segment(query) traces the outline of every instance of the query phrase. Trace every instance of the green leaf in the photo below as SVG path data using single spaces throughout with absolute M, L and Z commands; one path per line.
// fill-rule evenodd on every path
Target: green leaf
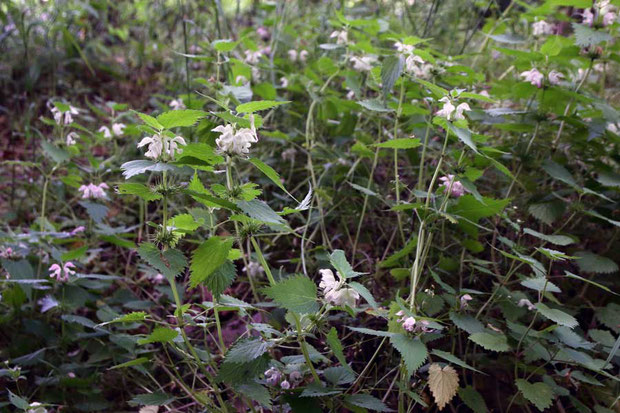
M 183 110 L 176 110 L 168 111 L 159 115 L 157 118 L 157 122 L 165 128 L 170 129 L 177 127 L 187 127 L 192 126 L 208 114 L 206 112 L 199 110 L 185 109 Z
M 529 288 L 539 292 L 543 292 L 543 289 L 548 292 L 557 293 L 561 292 L 560 288 L 551 282 L 545 277 L 538 276 L 536 277 L 526 278 L 519 283 L 527 288 Z
M 596 45 L 602 42 L 611 40 L 613 38 L 607 33 L 602 31 L 596 30 L 588 26 L 574 22 L 573 21 L 572 25 L 575 36 L 575 45 L 582 47 L 588 47 Z M 588 7 L 592 5 L 590 4 Z
M 355 102 L 364 108 L 371 111 L 380 112 L 390 112 L 395 111 L 392 109 L 387 107 L 380 101 L 376 99 L 366 99 L 368 100 L 359 101 Z
M 475 222 L 482 218 L 490 217 L 500 213 L 509 203 L 511 199 L 495 199 L 486 197 L 482 197 L 482 201 L 476 200 L 474 196 L 470 194 L 467 194 L 460 197 L 454 207 L 450 209 L 450 214 L 461 216 Z
M 542 164 L 542 168 L 553 178 L 569 185 L 576 188 L 580 188 L 571 174 L 566 168 L 559 164 L 551 160 L 547 160 Z
M 134 160 L 122 164 L 120 168 L 123 172 L 123 176 L 127 179 L 140 174 L 144 173 L 148 171 L 154 172 L 173 171 L 176 169 L 173 165 L 168 164 L 159 162 L 155 162 L 147 160 Z
M 343 347 L 341 342 L 338 337 L 337 331 L 333 326 L 329 332 L 326 336 L 326 341 L 332 351 L 336 357 L 343 367 L 343 368 L 347 369 L 352 372 L 353 371 L 348 364 L 343 352 Z
M 381 69 L 381 73 L 382 89 L 384 99 L 386 99 L 393 87 L 396 81 L 402 73 L 404 62 L 404 58 L 400 55 L 392 55 L 385 58 L 382 65 Z
M 194 231 L 200 227 L 204 221 L 204 219 L 200 219 L 201 222 L 197 222 L 192 215 L 188 214 L 180 214 L 173 217 L 170 221 L 170 225 L 174 227 L 179 230 L 190 232 Z
M 323 374 L 326 379 L 330 382 L 335 385 L 339 385 L 351 383 L 355 380 L 356 377 L 353 371 L 349 368 L 342 366 L 335 367 L 330 367 L 323 370 Z
M 122 368 L 130 367 L 146 363 L 150 360 L 146 357 L 140 357 L 135 359 L 116 365 L 115 365 L 109 368 L 110 370 Z
M 333 251 L 330 255 L 329 259 L 331 264 L 336 270 L 344 278 L 354 278 L 364 273 L 354 271 L 349 263 L 346 258 L 344 251 L 338 249 Z
M 462 401 L 471 409 L 476 413 L 484 413 L 488 412 L 488 408 L 483 398 L 478 391 L 477 391 L 471 386 L 466 386 L 459 390 L 458 394 Z
M 419 338 L 412 338 L 402 334 L 395 334 L 390 339 L 391 344 L 397 349 L 405 363 L 409 377 L 411 377 L 424 363 L 428 356 L 428 352 L 424 343 Z
M 126 194 L 135 195 L 147 201 L 154 201 L 162 198 L 162 194 L 154 192 L 148 187 L 142 184 L 138 183 L 121 183 L 118 187 L 118 194 Z
M 88 250 L 88 246 L 83 246 L 83 247 L 68 251 L 62 254 L 61 258 L 63 262 L 68 261 L 76 260 L 82 257 Z
M 389 412 L 394 411 L 389 408 L 380 400 L 370 395 L 366 394 L 355 394 L 346 397 L 345 400 L 346 402 L 355 406 L 360 407 L 371 410 L 381 412 Z
M 132 322 L 142 321 L 146 318 L 147 314 L 147 313 L 143 311 L 138 311 L 140 312 L 132 312 L 113 319 L 113 320 L 103 323 L 100 325 L 105 325 L 113 323 L 117 323 Z
M 393 139 L 380 143 L 373 145 L 380 148 L 403 149 L 409 149 L 417 147 L 421 145 L 420 139 L 416 138 L 396 138 L 398 139 Z
M 545 224 L 550 225 L 558 219 L 563 215 L 565 209 L 565 205 L 561 202 L 547 202 L 543 203 L 531 204 L 528 208 L 529 213 L 533 216 L 538 220 Z
M 178 332 L 175 330 L 163 327 L 159 327 L 154 329 L 152 333 L 148 337 L 138 340 L 137 343 L 141 345 L 145 344 L 154 343 L 164 343 L 169 342 L 173 340 L 178 336 Z
M 480 333 L 485 331 L 484 325 L 480 321 L 476 319 L 472 316 L 467 314 L 463 314 L 452 311 L 449 315 L 451 321 L 459 328 L 465 331 L 470 334 Z
M 58 147 L 53 144 L 46 141 L 42 141 L 41 146 L 43 150 L 45 155 L 49 157 L 55 162 L 59 164 L 68 161 L 70 158 L 70 154 L 63 149 Z
M 379 307 L 371 292 L 363 285 L 359 283 L 355 282 L 350 282 L 349 285 L 352 288 L 362 296 L 368 303 L 372 308 L 376 309 L 380 308 Z
M 463 361 L 459 358 L 450 353 L 436 349 L 434 349 L 431 354 L 435 355 L 449 362 L 457 365 L 464 368 L 483 374 L 485 374 L 469 365 Z
M 518 379 L 514 382 L 523 395 L 525 399 L 535 405 L 538 410 L 542 411 L 551 406 L 554 396 L 551 387 L 544 383 L 545 382 L 530 383 L 522 379 Z
M 30 405 L 29 405 L 28 401 L 16 395 L 9 390 L 8 389 L 8 394 L 10 403 L 19 409 L 26 410 L 28 410 Z
M 579 251 L 574 254 L 578 258 L 576 262 L 580 269 L 585 272 L 596 273 L 602 273 L 604 274 L 618 272 L 618 265 L 612 260 L 606 257 L 601 256 L 588 251 Z
M 158 120 L 149 115 L 137 112 L 135 112 L 145 124 L 146 124 L 157 130 L 161 130 L 164 129 L 164 126 L 160 124 Z
M 468 129 L 462 128 L 457 127 L 450 123 L 448 123 L 448 127 L 450 131 L 456 135 L 459 140 L 469 147 L 475 152 L 478 152 L 476 144 L 472 141 L 471 133 Z
M 525 233 L 553 244 L 563 246 L 569 245 L 575 242 L 571 237 L 563 235 L 546 235 L 526 227 L 523 231 Z
M 273 182 L 277 186 L 292 197 L 286 189 L 282 183 L 279 174 L 270 166 L 266 164 L 257 158 L 252 158 L 248 160 Z
M 270 109 L 277 106 L 285 104 L 290 103 L 290 101 L 281 101 L 264 100 L 260 101 L 249 102 L 236 106 L 236 112 L 241 113 L 251 113 L 264 110 Z
M 358 327 L 352 327 L 348 326 L 349 329 L 353 331 L 368 335 L 383 337 L 391 337 L 398 333 L 387 332 L 389 331 L 383 331 L 366 328 Z
M 287 222 L 271 208 L 268 204 L 263 201 L 255 199 L 250 201 L 240 201 L 236 204 L 242 211 L 252 218 L 264 223 L 275 231 L 290 231 L 290 228 Z
M 190 278 L 190 285 L 192 289 L 205 280 L 219 267 L 227 261 L 228 255 L 233 243 L 232 239 L 223 238 L 215 235 L 204 242 L 193 252 L 191 262 L 190 269 L 191 273 Z
M 571 278 L 579 280 L 584 282 L 589 283 L 607 292 L 611 293 L 615 295 L 620 295 L 607 287 L 601 284 L 588 279 L 584 278 L 565 270 L 565 276 Z
M 226 354 L 225 362 L 232 363 L 248 363 L 261 356 L 273 345 L 259 338 L 253 338 L 251 339 L 243 339 L 234 344 Z
M 342 389 L 329 388 L 317 383 L 310 383 L 301 393 L 300 397 L 323 397 L 342 393 Z
M 95 223 L 100 224 L 102 223 L 104 218 L 107 216 L 109 209 L 107 206 L 96 202 L 80 201 L 78 204 L 85 208 L 89 216 Z
M 138 248 L 138 252 L 141 258 L 145 260 L 150 265 L 156 269 L 170 281 L 171 281 L 184 270 L 187 265 L 187 261 L 183 253 L 175 249 L 170 249 L 163 251 L 159 250 L 153 243 L 141 243 Z
M 311 279 L 306 276 L 300 274 L 288 278 L 264 289 L 266 295 L 287 310 L 302 314 L 313 313 L 319 311 L 319 305 L 317 301 L 317 290 L 316 286 Z
M 469 339 L 471 340 L 485 349 L 490 351 L 501 352 L 508 351 L 510 347 L 507 342 L 507 338 L 504 334 L 496 333 L 482 332 L 470 334 Z
M 168 394 L 161 392 L 155 392 L 151 393 L 147 393 L 136 396 L 127 403 L 132 406 L 163 406 L 172 403 L 175 399 L 174 397 Z
M 543 303 L 537 303 L 535 306 L 541 315 L 557 324 L 571 328 L 575 328 L 578 324 L 577 320 L 572 316 L 562 311 L 557 309 L 553 309 L 549 307 Z
M 218 39 L 211 42 L 212 47 L 216 50 L 221 53 L 224 52 L 229 52 L 233 50 L 239 43 L 241 41 L 234 41 L 230 39 Z
M 254 381 L 250 381 L 239 385 L 234 387 L 239 393 L 247 398 L 252 401 L 256 401 L 269 409 L 272 407 L 271 396 L 268 389 L 264 386 Z

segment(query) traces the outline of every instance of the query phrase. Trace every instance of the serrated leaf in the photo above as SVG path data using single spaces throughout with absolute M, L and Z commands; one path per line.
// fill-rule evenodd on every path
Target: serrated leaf
M 542 168 L 553 178 L 574 187 L 578 188 L 577 183 L 570 172 L 566 168 L 559 164 L 551 160 L 547 160 L 542 164 Z
M 469 147 L 475 152 L 478 152 L 476 144 L 473 141 L 471 135 L 471 131 L 465 128 L 461 128 L 457 127 L 450 123 L 448 123 L 448 127 L 451 132 L 462 142 Z
M 204 242 L 193 252 L 190 267 L 190 286 L 193 288 L 205 280 L 217 269 L 227 261 L 229 252 L 232 247 L 233 241 L 232 239 L 223 238 L 215 235 Z
M 160 124 L 158 120 L 151 116 L 143 113 L 136 112 L 137 114 L 144 123 L 148 125 L 157 130 L 161 130 L 165 128 Z
M 451 321 L 459 328 L 465 331 L 470 334 L 480 333 L 485 331 L 484 325 L 480 321 L 476 319 L 472 316 L 467 314 L 463 314 L 452 311 L 449 315 Z
M 252 218 L 261 222 L 262 222 L 271 228 L 276 231 L 289 231 L 290 229 L 287 222 L 279 215 L 265 202 L 260 200 L 255 199 L 250 201 L 241 201 L 237 202 L 237 206 L 245 213 Z
M 173 171 L 176 169 L 173 165 L 168 164 L 159 162 L 159 163 L 147 160 L 134 160 L 125 163 L 121 165 L 121 169 L 123 172 L 123 176 L 127 179 L 140 174 L 144 173 L 148 171 L 154 172 Z
M 561 291 L 556 285 L 549 281 L 544 277 L 531 277 L 533 278 L 528 278 L 521 281 L 520 284 L 527 288 L 529 288 L 539 292 L 545 291 L 556 293 L 560 293 Z
M 270 166 L 266 164 L 257 158 L 252 158 L 248 160 L 275 184 L 286 193 L 290 195 L 282 183 L 279 174 Z
M 148 337 L 138 340 L 137 343 L 141 345 L 145 344 L 154 343 L 164 343 L 169 342 L 173 340 L 178 336 L 178 332 L 175 330 L 163 327 L 159 327 L 154 329 L 152 333 Z
M 378 100 L 374 99 L 366 99 L 368 100 L 357 101 L 357 105 L 358 104 L 364 108 L 375 112 L 390 112 L 394 111 L 393 109 L 386 107 L 383 103 Z
M 290 101 L 279 101 L 264 100 L 258 101 L 249 102 L 236 106 L 236 112 L 241 113 L 251 113 L 264 110 L 270 109 L 277 106 L 285 104 L 290 103 Z
M 572 25 L 575 36 L 575 45 L 582 47 L 588 47 L 596 45 L 602 42 L 611 40 L 613 38 L 607 33 L 602 31 L 596 30 L 588 26 L 574 22 L 572 22 Z
M 456 394 L 459 386 L 459 378 L 457 373 L 451 366 L 447 365 L 442 369 L 440 365 L 436 363 L 432 363 L 429 369 L 429 378 L 427 383 L 440 412 L 449 403 Z
M 362 274 L 364 274 L 353 270 L 352 266 L 351 266 L 346 258 L 344 251 L 338 249 L 333 251 L 330 255 L 329 259 L 331 264 L 338 273 L 344 278 L 353 278 Z
M 342 390 L 333 388 L 325 387 L 319 384 L 315 383 L 310 383 L 301 393 L 300 397 L 320 397 L 337 395 L 342 393 Z
M 192 215 L 188 214 L 180 214 L 173 217 L 170 221 L 170 225 L 179 230 L 190 232 L 194 231 L 201 226 L 204 220 L 201 219 L 202 222 L 197 222 Z
M 459 396 L 464 403 L 471 409 L 476 413 L 484 413 L 488 412 L 488 408 L 483 398 L 479 392 L 475 390 L 472 386 L 466 386 L 458 391 Z
M 336 357 L 343 367 L 348 369 L 348 370 L 352 371 L 349 366 L 343 352 L 343 347 L 341 342 L 338 337 L 337 331 L 333 326 L 329 332 L 326 336 L 326 341 L 332 351 Z
M 390 339 L 391 344 L 397 349 L 405 363 L 409 377 L 411 377 L 422 365 L 429 355 L 425 344 L 419 339 L 409 337 L 403 334 L 395 334 Z
M 352 288 L 362 296 L 368 303 L 372 308 L 376 309 L 379 307 L 371 292 L 364 286 L 362 284 L 355 282 L 350 282 L 349 285 Z
M 288 278 L 264 289 L 266 295 L 287 310 L 302 314 L 314 313 L 319 310 L 316 286 L 311 279 L 306 276 L 300 274 Z
M 127 322 L 133 322 L 142 321 L 146 318 L 147 314 L 147 313 L 143 311 L 138 311 L 140 312 L 133 312 L 120 316 L 102 324 L 120 323 Z
M 531 204 L 528 208 L 529 213 L 533 216 L 538 220 L 548 225 L 550 225 L 562 216 L 564 212 L 565 208 L 563 203 L 559 202 L 547 202 L 545 203 Z
M 150 360 L 146 357 L 140 357 L 135 359 L 116 365 L 115 365 L 109 368 L 110 370 L 129 367 L 146 363 Z
M 187 261 L 183 253 L 175 249 L 169 249 L 161 252 L 153 243 L 141 243 L 138 248 L 138 252 L 141 258 L 145 260 L 150 265 L 156 269 L 170 281 L 171 281 L 184 270 L 187 265 Z
M 421 145 L 420 139 L 416 138 L 398 138 L 394 139 L 391 139 L 387 141 L 373 145 L 380 148 L 401 149 L 409 149 L 417 147 Z
M 253 339 L 243 339 L 234 344 L 226 354 L 225 360 L 229 363 L 247 363 L 263 355 L 272 345 L 272 344 L 259 338 Z
M 151 393 L 147 393 L 135 396 L 127 403 L 132 406 L 161 406 L 166 405 L 171 403 L 175 400 L 174 396 L 161 392 L 155 392 Z
M 352 383 L 355 379 L 356 376 L 353 371 L 349 368 L 342 366 L 337 366 L 335 367 L 330 367 L 323 370 L 323 374 L 326 379 L 334 385 L 338 385 Z
M 471 340 L 485 349 L 490 351 L 501 352 L 508 351 L 510 347 L 507 342 L 507 338 L 504 334 L 496 333 L 482 332 L 470 334 L 469 339 Z
M 78 204 L 85 208 L 89 216 L 94 222 L 98 224 L 102 223 L 105 217 L 107 216 L 109 209 L 107 206 L 99 203 L 86 201 L 80 201 Z
M 393 87 L 397 79 L 398 79 L 402 72 L 404 64 L 404 57 L 400 55 L 393 55 L 386 57 L 383 61 L 381 69 L 381 73 L 382 91 L 384 99 L 386 99 Z
M 381 337 L 391 337 L 398 333 L 387 332 L 389 331 L 383 331 L 366 328 L 357 327 L 353 327 L 347 326 L 350 330 L 364 334 L 369 335 Z
M 346 397 L 345 401 L 355 406 L 360 407 L 371 410 L 381 412 L 389 412 L 394 411 L 388 407 L 380 400 L 370 395 L 366 394 L 355 394 Z
M 229 52 L 233 50 L 239 43 L 241 41 L 234 41 L 230 39 L 218 39 L 211 42 L 212 47 L 219 52 Z
M 206 112 L 199 110 L 185 109 L 183 110 L 175 110 L 164 112 L 157 117 L 157 121 L 166 129 L 171 129 L 177 127 L 187 127 L 192 126 L 208 114 Z
M 538 410 L 542 411 L 551 406 L 553 398 L 554 398 L 552 389 L 546 384 L 544 382 L 530 383 L 522 379 L 516 379 L 515 384 L 524 397 L 530 402 L 535 405 Z
M 604 274 L 618 272 L 618 265 L 610 259 L 587 251 L 580 251 L 573 254 L 578 258 L 576 262 L 580 269 L 585 272 L 596 273 L 602 273 Z
M 526 228 L 522 231 L 525 233 L 533 236 L 556 245 L 564 246 L 569 245 L 575 242 L 571 237 L 563 235 L 546 235 L 534 230 Z
M 135 195 L 147 201 L 152 201 L 157 200 L 162 198 L 162 194 L 154 192 L 148 187 L 142 184 L 138 183 L 120 183 L 117 189 L 119 194 L 126 194 Z
M 46 141 L 42 141 L 41 146 L 43 150 L 45 155 L 49 156 L 55 162 L 59 164 L 68 161 L 70 158 L 70 154 L 63 149 L 60 148 L 53 144 Z
M 434 349 L 431 354 L 435 355 L 451 363 L 470 370 L 483 374 L 485 374 L 476 369 L 469 365 L 459 358 L 450 353 L 436 349 Z
M 7 390 L 8 392 L 9 399 L 10 403 L 19 409 L 26 410 L 28 410 L 30 405 L 29 405 L 28 401 L 16 395 L 9 390 Z
M 249 400 L 258 402 L 262 405 L 270 409 L 272 405 L 271 401 L 271 397 L 268 389 L 256 382 L 252 381 L 234 387 L 238 392 L 248 398 Z
M 578 325 L 577 320 L 572 316 L 562 311 L 557 309 L 553 309 L 549 307 L 543 303 L 538 303 L 535 305 L 540 314 L 546 318 L 560 325 L 572 328 Z

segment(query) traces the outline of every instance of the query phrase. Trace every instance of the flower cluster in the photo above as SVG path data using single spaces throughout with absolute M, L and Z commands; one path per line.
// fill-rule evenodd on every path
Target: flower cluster
M 185 139 L 180 136 L 175 136 L 174 138 L 170 138 L 161 134 L 156 134 L 151 137 L 145 137 L 137 145 L 138 148 L 148 145 L 148 150 L 145 154 L 146 157 L 153 159 L 159 159 L 163 153 L 172 158 L 177 154 L 183 153 L 179 145 L 186 145 Z
M 320 272 L 322 278 L 319 286 L 323 291 L 325 299 L 333 305 L 338 306 L 346 305 L 350 307 L 355 307 L 356 302 L 359 297 L 359 293 L 352 288 L 344 287 L 344 281 L 339 273 L 337 273 L 339 280 L 337 282 L 331 269 L 321 269 Z
M 544 20 L 540 20 L 535 22 L 532 24 L 532 33 L 534 36 L 538 36 L 552 34 L 554 31 L 554 25 L 548 23 Z
M 346 45 L 348 42 L 348 33 L 345 29 L 341 31 L 333 31 L 330 35 L 330 39 L 336 38 L 336 43 L 340 45 Z
M 67 146 L 71 146 L 76 144 L 79 137 L 79 136 L 76 132 L 72 131 L 73 132 L 68 133 L 66 137 L 66 141 L 65 141 Z
M 73 115 L 78 115 L 79 113 L 78 109 L 74 107 L 69 105 L 69 109 L 63 112 L 55 106 L 49 103 L 48 106 L 53 115 L 55 122 L 59 125 L 63 125 L 61 124 L 68 125 L 73 122 Z
M 98 130 L 98 132 L 103 133 L 104 138 L 110 139 L 114 136 L 119 137 L 123 135 L 126 125 L 122 123 L 114 123 L 112 126 L 112 131 L 106 126 L 101 126 Z
M 72 269 L 76 266 L 71 262 L 66 262 L 62 267 L 58 264 L 54 264 L 50 266 L 48 270 L 50 273 L 50 278 L 56 278 L 56 280 L 60 282 L 64 282 L 68 281 L 70 275 L 74 275 L 76 272 Z
M 440 186 L 444 187 L 446 191 L 450 190 L 450 196 L 457 197 L 464 195 L 465 189 L 461 182 L 455 180 L 455 175 L 448 175 L 447 176 L 443 176 L 439 178 L 441 182 Z
M 520 76 L 524 78 L 524 81 L 528 82 L 537 87 L 537 88 L 541 88 L 544 80 L 544 75 L 539 71 L 535 68 L 530 69 L 532 70 L 521 72 Z M 551 70 L 548 75 L 549 84 L 554 85 L 558 85 L 564 77 L 562 73 L 555 70 Z
M 78 190 L 82 193 L 82 199 L 103 199 L 107 198 L 105 190 L 110 187 L 105 183 L 101 183 L 97 185 L 91 183 L 87 185 L 81 185 Z
M 406 331 L 410 332 L 415 333 L 419 332 L 428 333 L 433 331 L 433 329 L 428 327 L 430 323 L 428 321 L 424 320 L 417 321 L 414 317 L 406 316 L 402 310 L 395 314 L 399 317 L 397 320 Z
M 372 63 L 376 62 L 376 57 L 368 55 L 370 56 L 364 56 L 360 57 L 356 56 L 351 56 L 349 60 L 353 63 L 354 70 L 359 71 L 369 71 L 373 68 Z
M 220 137 L 216 138 L 216 143 L 220 151 L 228 154 L 243 155 L 248 154 L 252 143 L 258 142 L 258 138 L 255 126 L 254 125 L 254 119 L 252 115 L 250 119 L 251 124 L 251 128 L 245 128 L 237 129 L 231 124 L 217 126 L 212 131 L 220 133 Z
M 279 385 L 281 389 L 287 390 L 295 386 L 302 380 L 302 376 L 300 372 L 296 370 L 292 371 L 289 375 L 288 379 L 286 379 L 284 374 L 277 369 L 273 367 L 264 372 L 265 380 L 268 385 L 275 386 Z
M 464 119 L 463 111 L 469 111 L 471 110 L 470 106 L 466 103 L 462 103 L 455 107 L 451 100 L 448 96 L 445 96 L 439 100 L 439 101 L 444 103 L 442 109 L 434 113 L 438 116 L 444 117 L 448 120 L 460 120 Z
M 173 100 L 169 102 L 169 106 L 174 110 L 179 110 L 186 109 L 186 107 L 182 99 L 173 99 Z
M 294 49 L 290 49 L 287 53 L 290 61 L 295 62 L 299 60 L 301 63 L 306 62 L 309 52 L 305 49 L 298 52 L 298 51 Z

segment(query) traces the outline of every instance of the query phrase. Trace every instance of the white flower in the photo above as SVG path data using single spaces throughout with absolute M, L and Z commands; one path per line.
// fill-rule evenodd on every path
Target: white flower
M 246 50 L 245 53 L 245 59 L 244 59 L 246 63 L 254 64 L 258 63 L 263 53 L 259 49 L 258 51 Z
M 325 299 L 332 304 L 337 306 L 341 306 L 346 305 L 350 307 L 354 307 L 359 296 L 358 292 L 351 288 L 340 288 L 331 290 L 325 294 Z
M 338 287 L 338 284 L 331 269 L 320 269 L 319 272 L 321 275 L 321 281 L 319 284 L 319 286 L 325 293 L 335 289 Z
M 560 82 L 564 77 L 562 73 L 555 70 L 553 70 L 548 74 L 549 82 L 552 85 L 558 85 Z
M 348 43 L 348 34 L 346 30 L 341 30 L 343 31 L 334 31 L 330 34 L 330 38 L 336 38 L 336 43 L 339 44 L 344 45 Z
M 617 17 L 616 13 L 610 11 L 606 13 L 605 13 L 603 17 L 603 21 L 602 22 L 603 26 L 607 26 L 612 24 L 616 22 L 617 18 Z
M 541 21 L 534 22 L 532 25 L 533 35 L 536 36 L 545 35 L 553 33 L 553 26 L 545 21 L 543 20 L 539 20 Z
M 74 275 L 76 272 L 72 269 L 76 266 L 71 262 L 67 262 L 61 267 L 57 264 L 51 265 L 48 270 L 50 273 L 50 278 L 56 278 L 60 282 L 64 282 L 68 281 L 70 275 Z
M 122 123 L 114 123 L 112 126 L 112 132 L 113 132 L 115 136 L 122 136 L 124 132 L 126 125 Z
M 533 310 L 535 309 L 535 306 L 527 299 L 524 298 L 519 300 L 518 305 L 520 307 L 527 306 L 528 310 L 532 311 Z
M 247 266 L 244 266 L 243 271 L 247 271 L 248 275 L 255 278 L 264 272 L 263 268 L 259 263 L 254 261 L 250 261 Z
M 82 199 L 103 199 L 108 198 L 104 190 L 109 188 L 107 184 L 103 183 L 97 185 L 90 183 L 92 184 L 84 185 L 80 186 L 78 190 L 82 193 Z
M 606 129 L 611 132 L 615 134 L 619 134 L 619 131 L 618 124 L 609 122 L 611 123 L 607 123 Z
M 444 103 L 442 109 L 436 112 L 435 115 L 443 117 L 447 119 L 447 120 L 451 120 L 452 114 L 455 110 L 456 109 L 454 105 L 452 103 L 447 97 L 444 97 L 439 100 Z
M 588 8 L 587 10 L 586 8 L 582 14 L 582 23 L 591 27 L 594 21 L 594 13 Z
M 112 138 L 112 134 L 110 130 L 107 126 L 101 126 L 98 130 L 99 133 L 103 133 L 104 138 Z
M 544 77 L 536 68 L 532 68 L 531 70 L 522 72 L 520 76 L 524 78 L 524 80 L 539 88 L 542 86 L 542 82 Z
M 172 158 L 174 158 L 176 154 L 182 153 L 182 149 L 178 145 L 186 145 L 184 138 L 180 136 L 176 136 L 169 140 L 165 138 L 164 144 L 166 153 Z
M 291 387 L 290 383 L 286 380 L 283 380 L 280 384 L 280 386 L 281 388 L 286 390 L 291 388 Z
M 73 132 L 68 133 L 66 137 L 66 145 L 69 146 L 75 145 L 79 136 L 77 133 L 72 131 Z
M 293 49 L 289 49 L 287 53 L 289 58 L 292 62 L 296 62 L 298 58 L 298 54 L 297 50 Z
M 145 154 L 146 157 L 153 159 L 157 159 L 162 155 L 164 143 L 162 135 L 157 134 L 150 137 L 145 137 L 138 143 L 137 147 L 139 148 L 144 146 L 148 144 L 148 150 Z
M 301 62 L 305 62 L 306 61 L 309 54 L 310 53 L 306 50 L 301 50 L 303 51 L 299 52 L 299 59 Z
M 406 54 L 410 54 L 414 51 L 414 46 L 412 45 L 408 45 L 401 42 L 396 42 L 395 41 L 394 46 L 398 52 Z
M 259 68 L 254 66 L 251 69 L 252 78 L 254 81 L 259 82 L 261 78 L 261 73 Z
M 69 109 L 63 113 L 55 106 L 49 104 L 48 106 L 53 115 L 55 122 L 59 125 L 63 124 L 68 125 L 73 122 L 73 115 L 79 114 L 78 109 L 74 107 L 69 105 Z
M 470 302 L 473 298 L 468 294 L 464 294 L 466 295 L 461 296 L 460 301 L 460 308 L 462 309 L 467 307 L 469 300 Z
M 411 54 L 411 55 L 407 56 L 406 60 L 405 61 L 405 70 L 408 72 L 412 72 L 412 73 L 419 69 L 419 65 L 424 65 L 425 61 L 419 56 Z
M 285 77 L 281 77 L 280 80 L 282 89 L 283 88 L 287 88 L 289 84 L 288 79 Z
M 460 103 L 456 108 L 456 113 L 454 117 L 455 120 L 459 120 L 464 119 L 463 111 L 471 111 L 471 109 L 467 103 Z
M 34 402 L 29 405 L 27 412 L 28 413 L 47 413 L 47 409 L 46 409 L 38 402 Z
M 220 151 L 231 154 L 243 155 L 248 154 L 252 143 L 259 142 L 254 124 L 254 118 L 251 116 L 251 128 L 243 128 L 236 131 L 232 124 L 225 125 L 221 125 L 211 130 L 220 133 L 220 137 L 216 138 L 216 143 Z
M 235 80 L 236 84 L 244 84 L 248 82 L 246 77 L 242 75 L 238 75 Z
M 353 66 L 354 70 L 361 71 L 370 71 L 372 68 L 372 63 L 376 61 L 376 58 L 373 56 L 365 56 L 361 57 L 353 56 L 349 58 L 352 63 L 353 61 Z
M 169 106 L 174 110 L 177 110 L 186 109 L 186 107 L 184 103 L 181 99 L 173 99 L 173 100 L 169 102 Z
M 41 313 L 44 313 L 55 307 L 59 305 L 58 301 L 51 296 L 52 295 L 48 295 L 38 300 L 37 303 L 41 307 L 40 310 Z
M 465 194 L 465 189 L 461 182 L 455 180 L 455 175 L 446 175 L 448 176 L 443 176 L 438 179 L 442 182 L 439 186 L 443 186 L 447 191 L 451 183 L 450 195 L 454 197 L 459 197 Z M 470 300 L 472 298 L 468 295 L 465 295 L 468 296 Z

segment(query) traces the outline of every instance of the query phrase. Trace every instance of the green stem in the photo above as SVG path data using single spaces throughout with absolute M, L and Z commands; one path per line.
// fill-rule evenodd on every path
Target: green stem
M 250 240 L 252 244 L 257 255 L 258 259 L 266 274 L 270 284 L 272 286 L 276 284 L 275 280 L 273 276 L 270 268 L 264 257 L 259 244 L 254 237 L 255 236 L 250 236 Z
M 297 330 L 298 340 L 299 344 L 305 360 L 316 383 L 318 384 L 320 383 L 320 379 L 311 361 L 307 347 L 305 339 L 303 334 L 299 317 L 296 313 L 291 313 L 294 317 Z

